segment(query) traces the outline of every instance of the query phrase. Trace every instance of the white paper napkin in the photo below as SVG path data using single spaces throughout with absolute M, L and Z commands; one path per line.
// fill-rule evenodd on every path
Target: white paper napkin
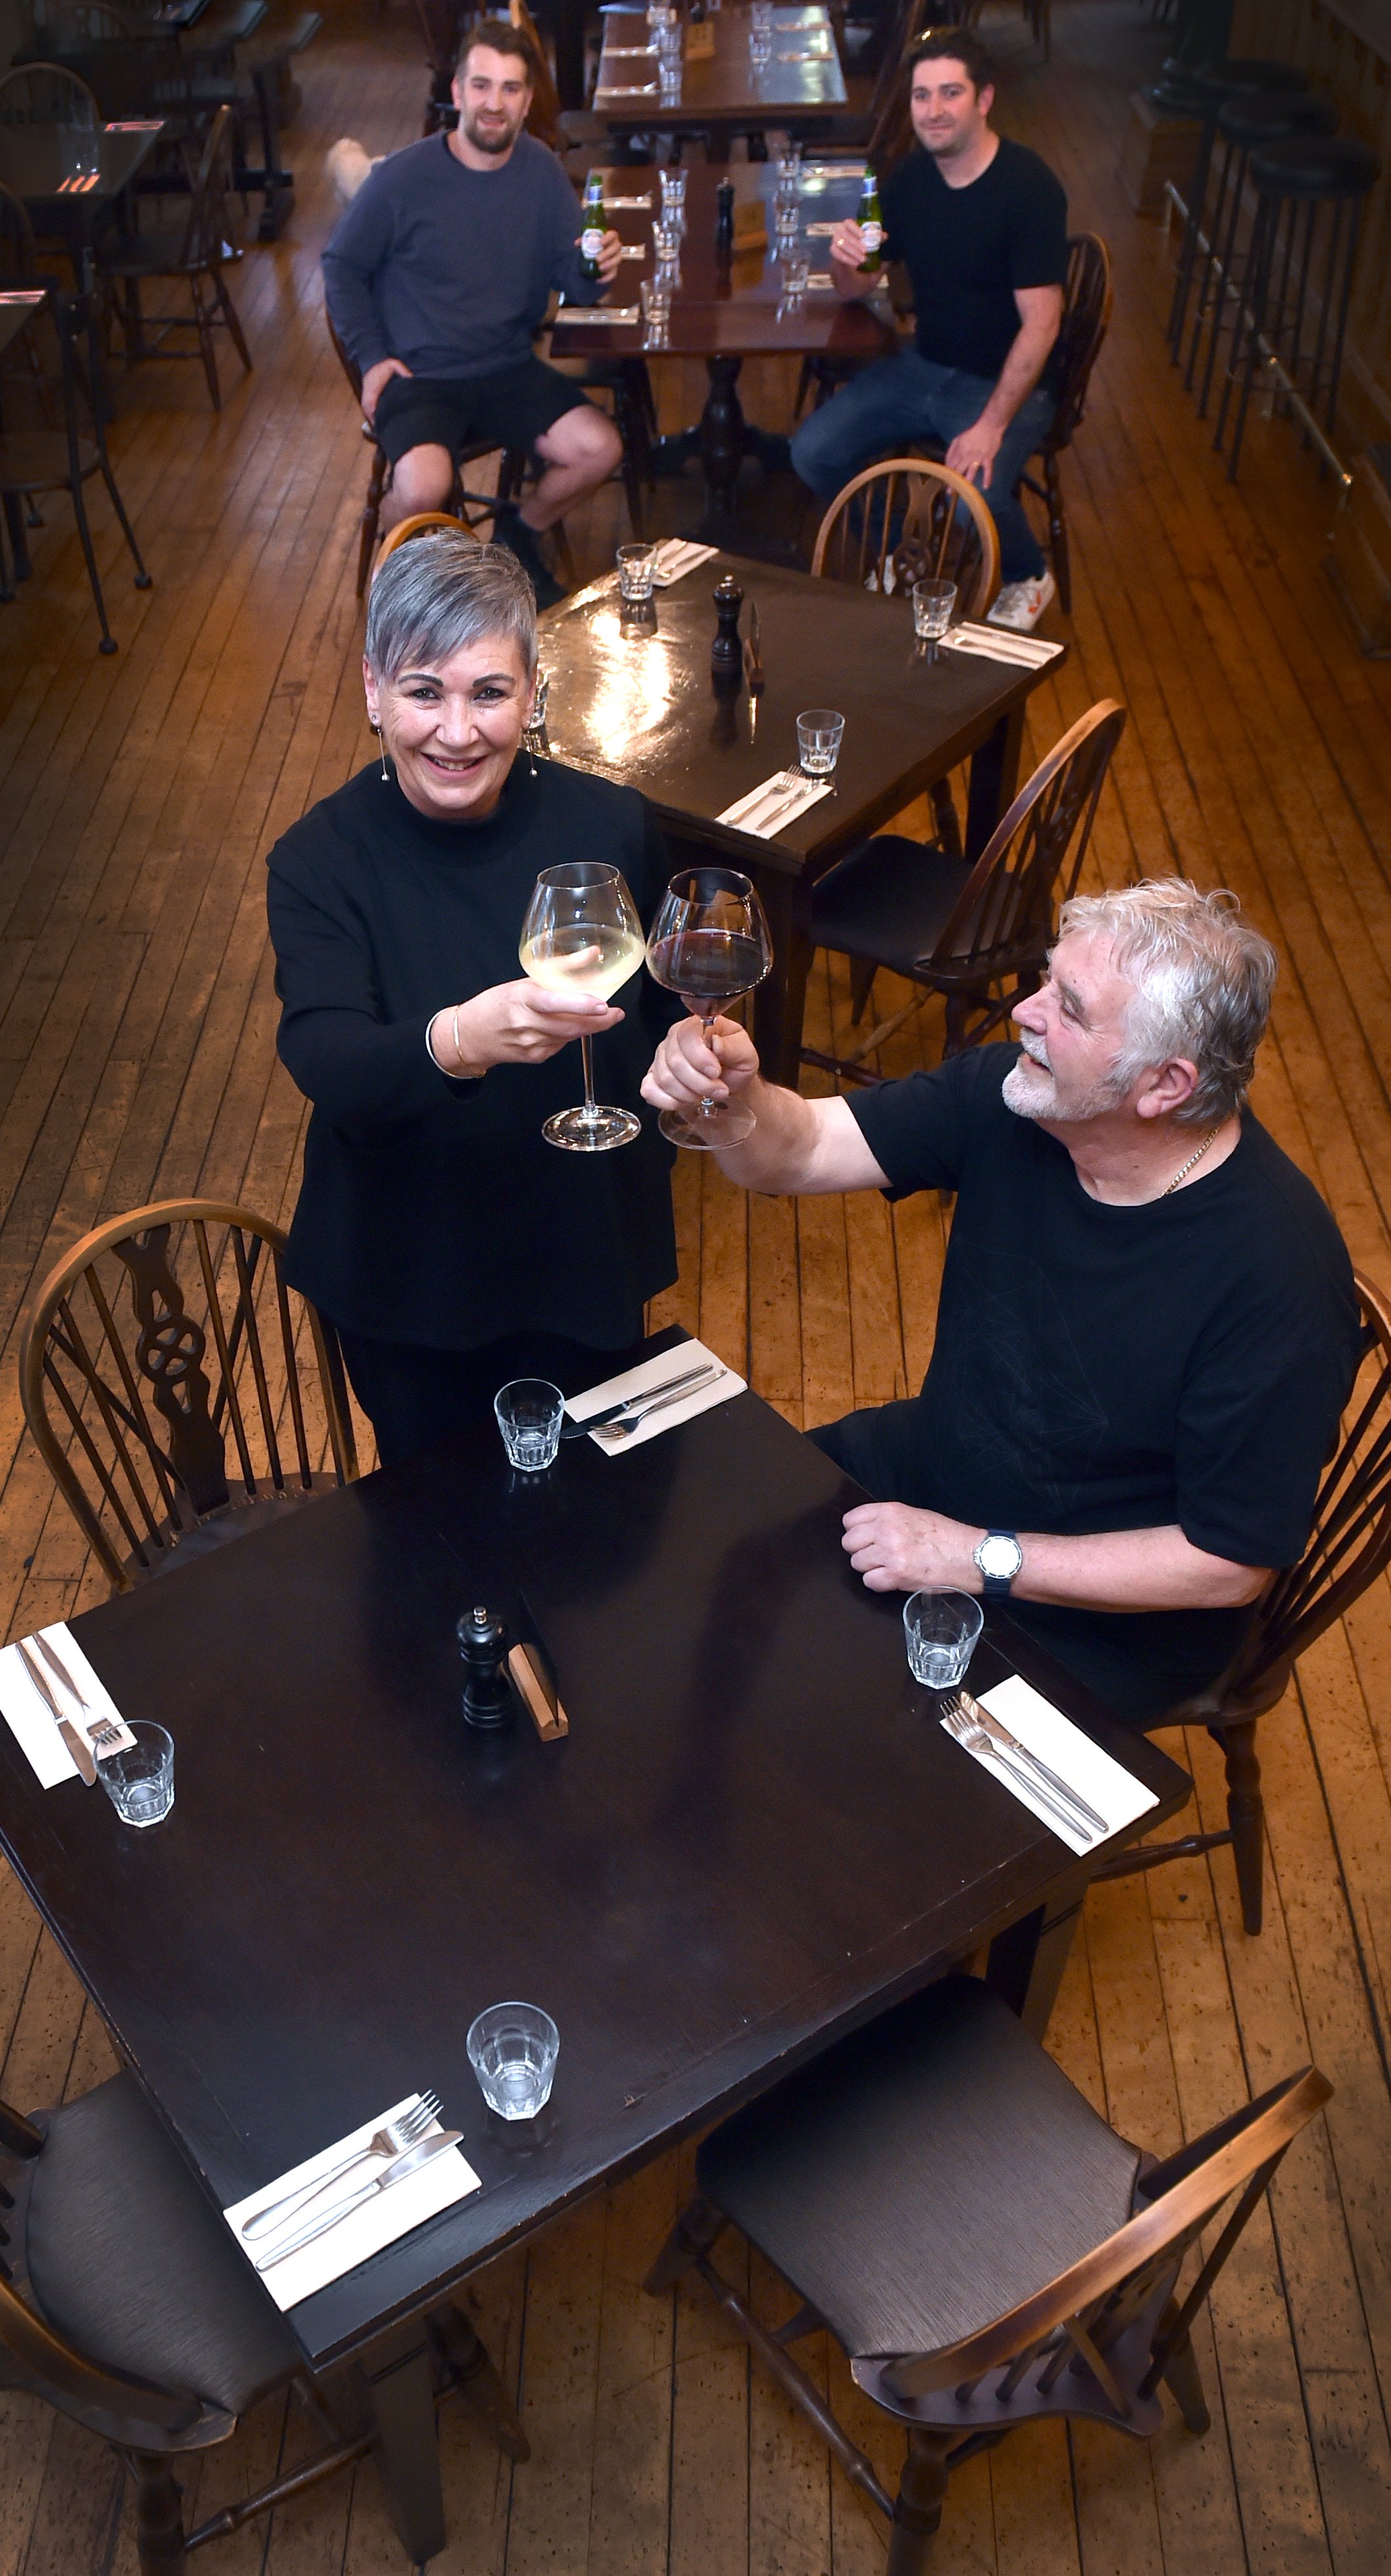
M 1076 1854 L 1086 1853 L 1158 1804 L 1158 1799 L 1020 1676 L 1013 1675 L 979 1696 L 981 1705 L 1106 1820 L 1106 1834 L 1079 1825 L 1076 1831 L 1064 1827 L 1019 1778 L 987 1754 L 969 1756 L 1006 1788 Z
M 602 85 L 596 88 L 595 95 L 596 103 L 600 100 L 657 96 L 659 91 L 658 82 L 638 85 Z
M 722 1374 L 692 1389 L 689 1395 L 662 1407 L 632 1433 L 618 1438 L 601 1428 L 589 1434 L 594 1443 L 612 1456 L 640 1445 L 745 1391 L 746 1383 L 703 1344 L 692 1339 L 568 1400 L 566 1410 L 573 1422 L 583 1423 L 589 1416 L 653 1388 L 709 1360 Z
M 15 1643 L 0 1651 L 0 1710 L 44 1789 L 80 1775 L 48 1707 L 30 1679 Z M 59 1622 L 36 1633 L 46 1635 L 89 1705 L 89 1715 L 67 1701 L 67 1695 L 49 1670 L 31 1638 L 24 1639 L 49 1682 L 58 1703 L 80 1733 L 90 1738 L 91 1727 L 108 1720 L 120 1728 L 119 1741 L 103 1748 L 110 1753 L 130 1746 L 134 1740 L 118 1708 L 66 1624 Z
M 556 315 L 555 327 L 583 324 L 615 326 L 636 326 L 641 320 L 640 307 L 576 306 L 562 304 Z
M 606 196 L 604 201 L 606 210 L 652 211 L 653 202 L 651 193 L 632 196 Z
M 1062 644 L 1001 628 L 983 628 L 963 624 L 950 630 L 942 640 L 953 650 L 1024 667 L 1042 668 L 1065 649 Z
M 851 162 L 836 162 L 828 163 L 806 162 L 802 165 L 802 179 L 811 178 L 822 180 L 861 180 L 865 174 L 865 165 Z
M 665 541 L 653 551 L 653 581 L 660 587 L 669 586 L 700 565 L 714 558 L 718 551 L 717 547 L 678 539 Z
M 279 2309 L 286 2311 L 415 2228 L 481 2187 L 480 2180 L 457 2148 L 437 2154 L 421 2171 L 371 2196 L 311 2243 L 271 2265 L 260 2276 Z M 244 2222 L 262 2207 L 327 2175 L 356 2150 L 365 2148 L 379 2128 L 412 2110 L 422 2097 L 415 2092 L 321 2152 L 223 2211 L 237 2244 L 248 2260 L 272 2249 L 274 2237 L 248 2247 L 240 2232 Z M 287 2238 L 331 2206 L 327 2199 L 319 2208 L 297 2212 L 284 2226 Z M 341 2177 L 341 2188 L 347 2193 L 384 2166 L 364 2165 Z M 442 2123 L 435 2119 L 423 2136 L 441 2134 Z
M 645 45 L 626 46 L 622 45 L 604 45 L 604 60 L 643 57 L 656 58 L 658 53 L 657 45 L 649 43 Z M 615 200 L 606 200 L 607 203 L 620 202 Z
M 771 838 L 794 822 L 815 803 L 831 792 L 832 781 L 807 778 L 785 791 L 791 802 L 779 805 L 772 796 L 781 773 L 774 773 L 771 778 L 723 811 L 715 819 L 758 837 Z M 761 801 L 766 799 L 773 820 L 771 831 L 766 821 L 745 819 L 756 812 Z

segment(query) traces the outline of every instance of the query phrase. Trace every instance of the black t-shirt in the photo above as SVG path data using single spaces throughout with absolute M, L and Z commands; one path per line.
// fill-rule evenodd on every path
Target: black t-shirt
M 881 191 L 886 256 L 907 265 L 914 291 L 917 349 L 927 360 L 995 382 L 1021 324 L 1014 290 L 1065 284 L 1067 269 L 1067 205 L 1063 187 L 1039 156 L 1027 147 L 1003 137 L 987 169 L 968 186 L 953 189 L 944 181 L 935 158 L 918 144 L 886 180 Z
M 1359 1318 L 1348 1255 L 1325 1203 L 1249 1112 L 1229 1159 L 1172 1196 L 1134 1207 L 1102 1203 L 1086 1194 L 1063 1144 L 1006 1107 L 1000 1088 L 1018 1047 L 971 1049 L 933 1071 L 853 1096 L 849 1104 L 896 1197 L 927 1186 L 957 1190 L 931 1364 L 919 1398 L 855 1419 L 859 1473 L 875 1493 L 984 1527 L 1074 1535 L 1177 1524 L 1194 1546 L 1242 1564 L 1274 1568 L 1297 1562 L 1307 1540 L 1314 1497 L 1355 1369 Z M 1246 1610 L 1100 1613 L 1018 1602 L 1012 1612 L 1126 1716 L 1146 1720 L 1219 1673 L 1240 1644 Z
M 477 825 L 430 821 L 371 766 L 292 825 L 269 855 L 268 908 L 282 1010 L 278 1047 L 289 1073 L 314 1105 L 286 1267 L 290 1281 L 347 1330 L 380 1339 L 467 1351 L 513 1331 L 556 1332 L 600 1349 L 620 1347 L 640 1336 L 642 1305 L 677 1275 L 669 1176 L 673 1156 L 638 1094 L 655 1043 L 680 1007 L 643 973 L 615 997 L 625 1021 L 593 1042 L 597 1097 L 643 1112 L 641 1138 L 618 1150 L 588 1156 L 552 1148 L 539 1132 L 547 1116 L 583 1098 L 580 1046 L 568 1044 L 543 1065 L 498 1065 L 476 1082 L 448 1079 L 426 1053 L 425 1032 L 436 1011 L 521 976 L 517 942 L 539 870 L 580 854 L 619 866 L 646 925 L 671 871 L 652 811 L 637 792 L 523 755 L 515 761 L 495 813 Z

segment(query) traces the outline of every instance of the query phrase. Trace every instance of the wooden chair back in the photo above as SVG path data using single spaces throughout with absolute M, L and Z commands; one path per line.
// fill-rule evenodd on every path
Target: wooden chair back
M 999 545 L 995 522 L 978 488 L 944 464 L 921 458 L 901 457 L 874 464 L 849 481 L 831 502 L 818 530 L 811 561 L 811 573 L 889 592 L 909 589 L 919 579 L 938 577 L 956 582 L 960 617 L 982 618 L 999 588 Z
M 871 132 L 865 156 L 881 180 L 911 149 L 914 141 L 909 102 L 910 86 L 906 73 L 907 57 L 927 33 L 953 24 L 974 29 L 980 18 L 983 0 L 906 0 L 885 50 L 870 101 Z
M 462 534 L 480 542 L 465 521 L 446 511 L 428 511 L 411 515 L 397 524 L 380 543 L 373 575 L 374 579 L 389 556 L 400 546 L 423 534 L 442 529 L 457 535 Z
M 1057 395 L 1053 419 L 1042 443 L 1052 453 L 1068 446 L 1083 420 L 1091 376 L 1108 330 L 1113 300 L 1111 257 L 1105 240 L 1095 233 L 1082 233 L 1069 237 L 1063 316 L 1053 358 Z
M 94 91 L 70 66 L 56 62 L 36 61 L 15 68 L 0 76 L 0 127 L 33 124 L 86 125 L 100 122 L 100 113 Z
M 1098 2413 L 1136 2431 L 1151 2429 L 1139 2420 L 1293 2140 L 1331 2096 L 1334 2087 L 1310 2066 L 1226 2119 L 1176 2155 L 1140 2171 L 1135 2190 L 1137 2209 L 1125 2225 L 1014 2310 L 951 2345 L 927 2354 L 885 2356 L 851 2362 L 858 2383 L 883 2403 L 907 2412 L 914 2397 L 951 2389 L 961 2410 L 963 2433 L 971 2429 L 971 2402 L 979 2388 L 998 2427 L 1009 2409 L 1018 2417 L 1048 2411 Z M 1235 2194 L 1234 2204 L 1180 2305 L 1173 2294 L 1186 2255 Z M 1135 2365 L 1134 2329 L 1144 2329 L 1138 2370 Z
M 181 270 L 206 272 L 220 268 L 227 231 L 234 115 L 233 105 L 225 101 L 218 106 L 207 129 L 197 160 L 190 170 L 190 190 L 179 263 Z
M 451 83 L 460 48 L 465 20 L 471 13 L 467 0 L 412 0 L 424 45 L 426 65 L 431 77 L 421 132 L 426 136 L 439 129 L 449 108 Z
M 95 44 L 133 39 L 137 31 L 132 21 L 105 0 L 31 0 L 30 15 L 35 37 L 49 53 L 60 57 L 79 52 Z
M 1055 745 L 1017 795 L 986 846 L 932 952 L 917 962 L 934 986 L 949 993 L 966 987 L 979 992 L 996 979 L 1036 977 L 1044 963 L 1059 905 L 1075 891 L 1106 773 L 1127 717 L 1118 701 L 1097 702 Z M 982 1002 L 983 1016 L 967 1042 L 976 1044 L 1005 1021 L 1020 990 L 1002 999 Z
M 1359 1366 L 1340 1437 L 1316 1498 L 1311 1536 L 1299 1564 L 1277 1574 L 1258 1605 L 1253 1633 L 1235 1671 L 1222 1683 L 1222 1705 L 1237 1717 L 1248 1701 L 1263 1709 L 1279 1696 L 1295 1662 L 1391 1562 L 1391 1302 L 1364 1275 L 1354 1277 L 1363 1322 Z
M 527 36 L 532 46 L 536 65 L 531 106 L 526 120 L 527 130 L 551 149 L 562 149 L 565 143 L 559 95 L 550 70 L 545 47 L 539 28 L 524 0 L 509 0 L 508 14 L 512 25 Z
M 26 1309 L 19 1338 L 21 1391 L 27 1424 L 60 1490 L 114 1588 L 124 1591 L 176 1561 L 179 1546 L 201 1531 L 205 1544 L 230 1531 L 231 1518 L 259 1504 L 293 1501 L 356 1478 L 358 1467 L 341 1358 L 333 1332 L 284 1279 L 282 1229 L 232 1203 L 191 1199 L 157 1202 L 107 1222 L 83 1238 L 51 1271 Z

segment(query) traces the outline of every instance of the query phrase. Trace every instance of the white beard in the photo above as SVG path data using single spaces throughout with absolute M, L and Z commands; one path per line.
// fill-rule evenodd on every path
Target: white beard
M 1088 1092 L 1064 1107 L 1059 1101 L 1056 1079 L 1050 1066 L 1034 1057 L 1025 1049 L 1002 1083 L 1002 1098 L 1011 1111 L 1024 1118 L 1066 1124 L 1087 1122 L 1115 1107 L 1116 1096 L 1113 1084 L 1103 1079 Z

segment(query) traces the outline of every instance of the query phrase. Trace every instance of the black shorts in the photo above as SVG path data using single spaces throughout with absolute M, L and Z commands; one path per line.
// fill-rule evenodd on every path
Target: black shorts
M 374 424 L 375 435 L 393 466 L 411 449 L 427 444 L 441 446 L 457 457 L 465 447 L 480 442 L 530 451 L 562 415 L 585 403 L 572 380 L 533 355 L 517 366 L 494 375 L 470 379 L 390 378 L 379 397 Z

